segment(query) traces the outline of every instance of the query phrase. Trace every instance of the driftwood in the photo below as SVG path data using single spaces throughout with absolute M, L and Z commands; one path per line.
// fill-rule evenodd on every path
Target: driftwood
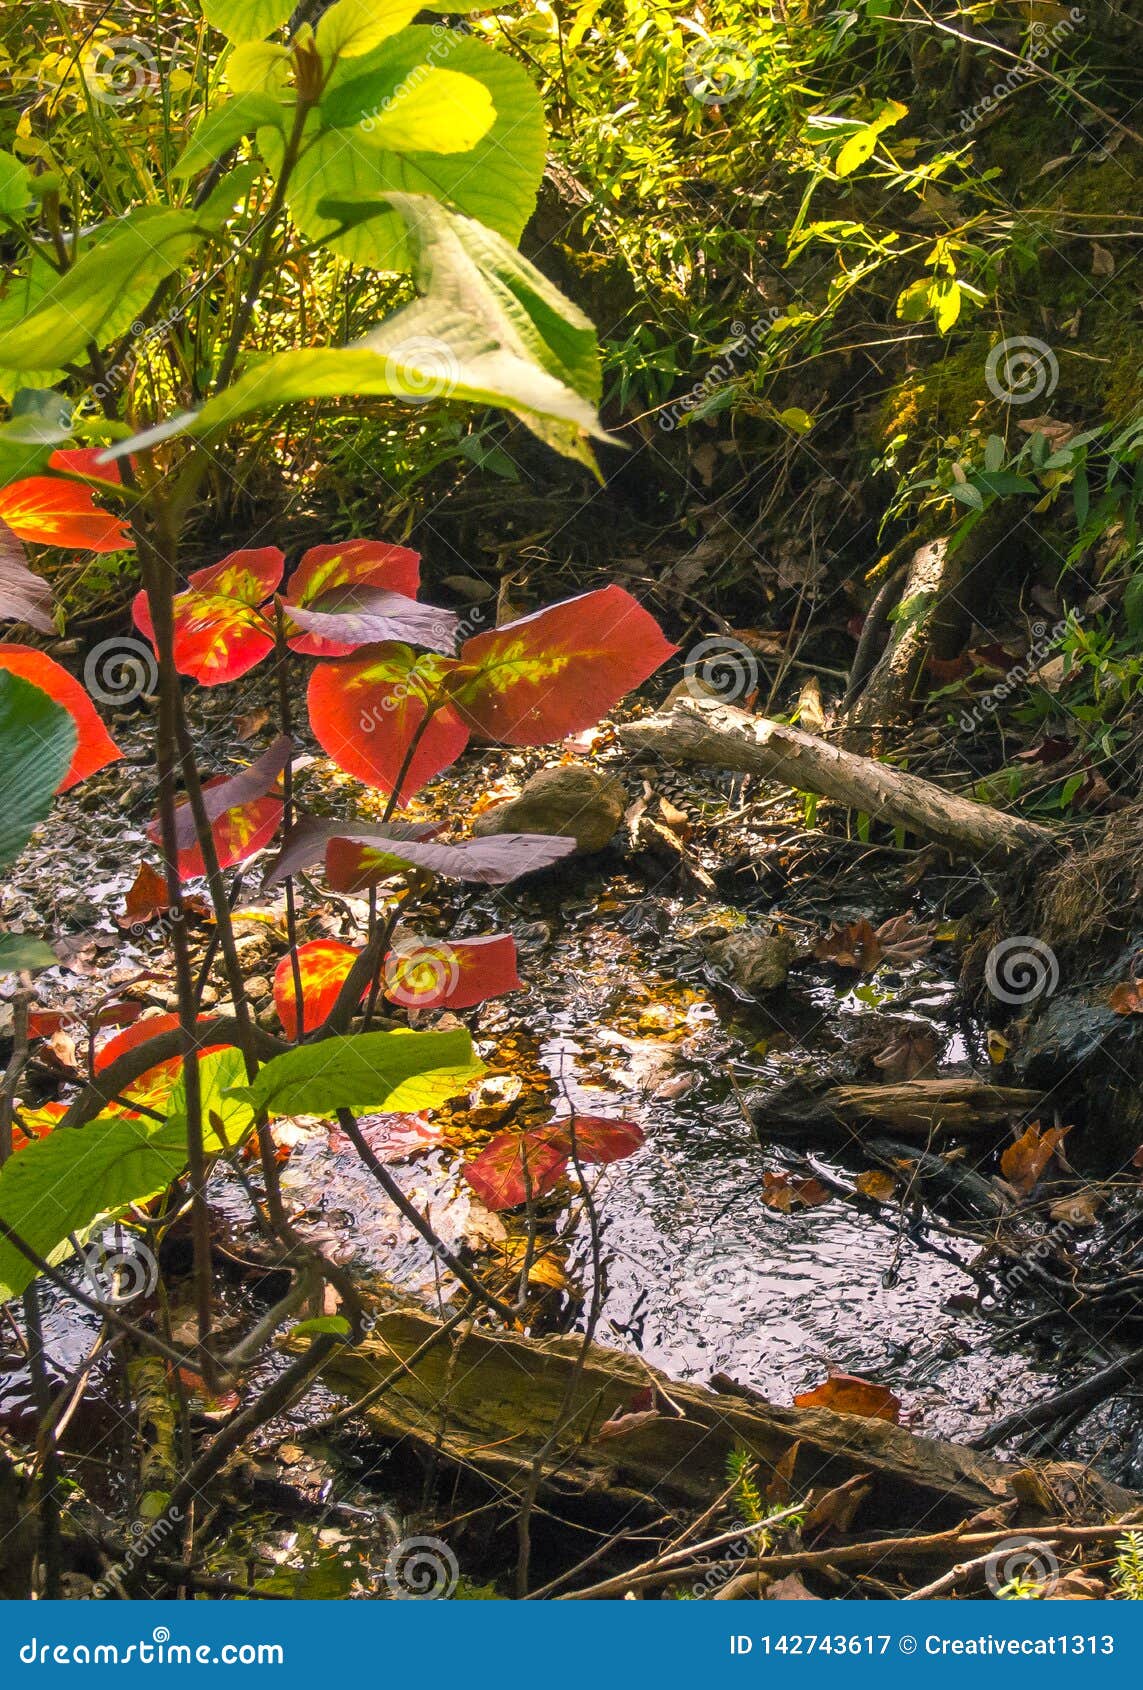
M 885 1420 L 775 1405 L 723 1379 L 721 1393 L 690 1383 L 673 1382 L 635 1357 L 592 1345 L 581 1368 L 579 1337 L 536 1340 L 459 1328 L 431 1345 L 441 1323 L 419 1309 L 383 1311 L 365 1343 L 333 1352 L 322 1371 L 327 1386 L 356 1401 L 416 1355 L 416 1363 L 362 1414 L 377 1434 L 517 1491 L 528 1483 L 536 1455 L 550 1441 L 541 1493 L 548 1505 L 604 1525 L 622 1518 L 636 1521 L 707 1508 L 726 1486 L 727 1458 L 736 1448 L 749 1451 L 767 1476 L 779 1465 L 795 1494 L 862 1478 L 870 1490 L 861 1512 L 862 1526 L 939 1526 L 1012 1499 L 1015 1468 L 957 1445 L 918 1436 Z M 1138 1499 L 1085 1475 L 1101 1506 L 1119 1508 Z
M 624 743 L 634 749 L 650 751 L 669 761 L 699 762 L 779 781 L 799 791 L 819 794 L 979 861 L 1015 859 L 1054 841 L 1053 832 L 1042 826 L 944 790 L 936 784 L 882 762 L 855 754 L 797 729 L 711 700 L 677 699 L 671 713 L 632 723 L 619 730 Z
M 1024 1118 L 1033 1119 L 1043 1107 L 1042 1093 L 1029 1089 L 994 1085 L 971 1076 L 955 1076 L 880 1084 L 854 1084 L 835 1087 L 823 1094 L 807 1115 L 803 1109 L 800 1119 L 836 1121 L 849 1125 L 865 1120 L 887 1123 L 903 1134 L 930 1135 L 975 1133 Z

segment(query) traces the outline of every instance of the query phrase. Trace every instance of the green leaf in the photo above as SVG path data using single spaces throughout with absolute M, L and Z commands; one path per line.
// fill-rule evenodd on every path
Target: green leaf
M 281 125 L 286 108 L 269 94 L 246 92 L 221 104 L 206 113 L 196 128 L 186 148 L 174 166 L 173 175 L 177 178 L 192 176 L 221 157 L 241 139 L 254 133 L 259 127 Z
M 0 933 L 0 975 L 24 971 L 33 972 L 56 966 L 59 960 L 47 942 L 35 936 L 8 932 Z
M 231 1095 L 247 1103 L 257 1113 L 264 1109 L 274 1116 L 303 1114 L 330 1115 L 340 1108 L 371 1111 L 397 1109 L 409 1111 L 436 1106 L 442 1099 L 440 1084 L 433 1085 L 433 1070 L 446 1070 L 450 1078 L 444 1098 L 454 1095 L 465 1077 L 474 1077 L 483 1069 L 473 1055 L 471 1036 L 465 1030 L 438 1032 L 376 1032 L 337 1037 L 299 1046 L 265 1064 L 251 1085 L 232 1088 Z
M 969 482 L 954 481 L 951 488 L 952 496 L 970 508 L 978 511 L 983 509 L 983 496 L 979 487 Z
M 110 1216 L 165 1189 L 182 1171 L 186 1163 L 186 1142 L 169 1130 L 169 1124 L 150 1128 L 141 1120 L 119 1116 L 100 1116 L 83 1129 L 57 1131 L 34 1141 L 8 1159 L 0 1171 L 0 1218 L 49 1262 L 69 1255 L 68 1234 L 85 1232 L 100 1215 Z M 6 1239 L 0 1238 L 0 1301 L 20 1294 L 35 1278 L 35 1267 Z
M 159 283 L 177 269 L 208 233 L 196 214 L 147 206 L 129 213 L 103 238 L 91 245 L 64 275 L 54 277 L 49 288 L 22 321 L 0 334 L 0 366 L 20 370 L 56 369 L 84 355 L 90 341 L 105 345 L 117 330 L 107 328 L 110 320 L 120 321 L 125 299 L 129 302 L 127 321 L 146 303 Z
M 31 189 L 31 175 L 27 168 L 9 152 L 0 149 L 0 218 L 21 221 L 25 213 L 34 202 L 34 196 Z
M 344 1316 L 328 1315 L 306 1319 L 291 1328 L 290 1337 L 295 1338 L 304 1336 L 331 1335 L 342 1337 L 348 1336 L 352 1329 L 349 1321 Z
M 1134 637 L 1138 637 L 1143 631 L 1143 574 L 1136 574 L 1129 582 L 1124 594 L 1123 605 L 1128 632 Z
M 387 38 L 408 26 L 417 12 L 423 9 L 421 0 L 336 0 L 318 21 L 315 38 L 317 50 L 326 64 L 336 57 L 359 56 L 371 50 Z
M 986 442 L 984 456 L 984 467 L 989 473 L 994 473 L 1000 470 L 1003 464 L 1005 455 L 1005 445 L 1002 438 L 993 434 L 989 436 Z
M 973 477 L 973 483 L 984 491 L 996 496 L 1006 496 L 1017 493 L 1034 494 L 1040 492 L 1036 483 L 1027 478 L 1011 472 L 990 473 L 986 471 L 977 471 Z
M 56 790 L 67 773 L 77 740 L 77 726 L 71 714 L 39 688 L 6 670 L 0 672 L 0 791 L 4 794 L 0 811 L 0 870 L 9 867 L 23 849 L 36 826 L 47 816 Z
M 333 73 L 319 113 L 313 114 L 307 149 L 291 177 L 288 204 L 296 223 L 311 241 L 328 240 L 334 251 L 356 263 L 397 272 L 410 269 L 413 259 L 403 220 L 396 212 L 374 216 L 336 235 L 341 221 L 320 210 L 322 200 L 379 202 L 390 193 L 431 195 L 516 243 L 534 207 L 547 156 L 542 103 L 526 71 L 511 58 L 465 35 L 441 34 L 437 26 L 409 26 L 363 57 L 342 61 Z M 410 152 L 361 144 L 361 137 L 343 132 L 376 115 L 402 84 L 414 87 L 430 68 L 447 64 L 448 71 L 478 80 L 485 88 L 496 114 L 494 123 L 469 152 Z M 271 170 L 280 165 L 283 143 L 271 130 L 258 137 Z
M 496 113 L 489 90 L 477 79 L 444 68 L 426 67 L 422 76 L 408 79 L 385 97 L 378 108 L 353 126 L 353 136 L 361 144 L 405 154 L 417 152 L 446 155 L 471 151 L 494 124 Z
M 207 21 L 233 41 L 261 40 L 286 23 L 294 10 L 296 0 L 202 0 L 202 9 Z
M 551 446 L 568 456 L 590 462 L 584 438 L 607 439 L 594 408 L 601 387 L 598 352 L 592 323 L 502 237 L 423 196 L 388 195 L 386 206 L 401 212 L 417 254 L 416 279 L 425 296 L 391 316 L 362 340 L 345 349 L 307 349 L 279 354 L 255 365 L 196 414 L 186 414 L 116 447 L 117 453 L 136 450 L 179 432 L 210 435 L 254 412 L 296 400 L 351 395 L 388 395 L 413 401 L 435 396 L 508 409 Z
M 254 1118 L 248 1103 L 237 1093 L 248 1078 L 244 1059 L 239 1049 L 229 1047 L 201 1056 L 197 1065 L 199 1077 L 204 1146 L 210 1154 L 237 1148 L 253 1126 Z M 187 1127 L 184 1072 L 180 1072 L 166 1108 L 169 1126 L 176 1137 L 185 1140 Z

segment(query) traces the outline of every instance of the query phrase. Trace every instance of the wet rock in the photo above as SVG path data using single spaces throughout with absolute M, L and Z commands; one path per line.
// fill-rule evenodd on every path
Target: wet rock
M 705 947 L 708 960 L 741 991 L 754 996 L 779 989 L 786 984 L 789 967 L 795 951 L 794 943 L 787 935 L 771 933 L 761 928 L 746 927 L 713 941 L 708 941 Z
M 535 833 L 575 837 L 578 852 L 586 854 L 603 850 L 615 835 L 624 815 L 626 797 L 622 784 L 585 764 L 573 762 L 545 767 L 530 778 L 518 796 L 493 807 L 477 817 L 473 831 L 479 836 L 510 832 Z

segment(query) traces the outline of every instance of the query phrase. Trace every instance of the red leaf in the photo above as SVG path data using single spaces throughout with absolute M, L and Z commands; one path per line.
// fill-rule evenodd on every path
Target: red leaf
M 135 549 L 124 519 L 97 506 L 92 487 L 48 474 L 17 480 L 0 490 L 0 518 L 22 540 L 69 549 L 85 549 L 96 553 Z M 119 472 L 96 469 L 94 461 L 101 449 L 56 451 L 49 461 L 49 468 L 88 476 L 103 481 L 119 481 Z
M 211 828 L 220 868 L 227 868 L 265 848 L 271 843 L 280 825 L 284 807 L 280 799 L 268 796 L 229 808 L 212 821 Z M 205 863 L 198 844 L 193 843 L 178 851 L 178 871 L 183 880 L 205 874 Z M 156 820 L 147 827 L 147 836 L 158 845 L 162 845 L 161 824 Z M 204 787 L 204 797 L 225 782 L 225 777 Z
M 67 774 L 57 790 L 62 793 L 101 768 L 121 758 L 122 753 L 108 733 L 81 683 L 46 654 L 20 644 L 0 643 L 0 666 L 39 687 L 70 713 L 75 721 L 78 735 L 76 746 Z
M 437 704 L 444 697 L 443 684 L 456 664 L 433 653 L 416 654 L 408 644 L 387 642 L 363 649 L 354 656 L 317 666 L 310 677 L 308 703 L 311 727 L 322 748 L 346 772 L 383 791 L 392 792 L 411 740 L 424 718 L 430 702 Z M 429 780 L 451 764 L 466 746 L 470 733 L 449 702 L 437 708 L 405 775 L 397 800 L 405 803 Z
M 529 1188 L 533 1197 L 541 1196 L 556 1185 L 567 1167 L 567 1149 L 545 1129 L 533 1132 L 506 1131 L 496 1134 L 481 1153 L 464 1167 L 464 1177 L 488 1209 L 499 1210 L 514 1207 L 527 1201 Z
M 325 856 L 327 883 L 332 890 L 352 893 L 367 889 L 411 866 L 478 884 L 500 885 L 555 863 L 575 848 L 575 839 L 552 835 L 509 834 L 455 843 L 412 840 L 387 844 L 382 830 L 330 839 Z M 272 881 L 281 876 L 276 865 Z
M 832 1375 L 821 1385 L 809 1391 L 794 1395 L 794 1405 L 798 1407 L 822 1407 L 836 1412 L 886 1420 L 896 1424 L 899 1419 L 900 1401 L 888 1388 L 856 1376 L 841 1373 Z
M 466 641 L 452 687 L 461 716 L 470 728 L 491 739 L 509 744 L 536 745 L 563 738 L 595 724 L 621 697 L 645 680 L 677 649 L 667 641 L 655 619 L 624 589 L 613 585 L 555 605 Z
M 161 1034 L 177 1028 L 180 1024 L 178 1014 L 162 1014 L 138 1020 L 110 1039 L 96 1052 L 94 1066 L 96 1074 L 103 1071 L 122 1055 Z M 182 1067 L 182 1056 L 175 1056 L 155 1064 L 134 1080 L 122 1095 L 129 1100 L 151 1101 L 162 1096 L 175 1083 Z M 216 1043 L 198 1050 L 196 1054 L 201 1057 L 227 1047 Z M 199 1017 L 200 1022 L 210 1021 L 211 1017 Z
M 576 1153 L 580 1163 L 608 1164 L 626 1158 L 642 1146 L 645 1136 L 643 1129 L 635 1123 L 606 1117 L 590 1116 L 576 1116 L 574 1124 Z M 571 1133 L 566 1131 L 563 1135 L 570 1155 L 571 1145 Z
M 351 947 L 332 940 L 316 940 L 297 947 L 297 957 L 301 980 L 303 1032 L 311 1032 L 323 1023 L 330 1012 L 359 953 Z M 293 1041 L 298 1037 L 297 1010 L 292 961 L 289 953 L 278 963 L 273 982 L 274 1003 L 287 1037 Z
M 282 552 L 275 547 L 233 552 L 216 564 L 188 576 L 188 590 L 174 597 L 174 654 L 176 669 L 206 685 L 218 685 L 238 678 L 260 662 L 275 645 L 270 620 L 259 607 L 280 583 L 284 560 Z M 145 592 L 137 594 L 133 608 L 134 622 L 154 645 L 154 632 Z
M 305 553 L 290 578 L 284 603 L 287 610 L 292 606 L 319 608 L 317 601 L 332 590 L 356 585 L 415 598 L 419 585 L 420 555 L 403 547 L 375 541 L 353 540 L 338 544 L 314 546 Z M 288 641 L 292 649 L 305 655 L 331 657 L 349 654 L 356 647 L 310 633 L 294 633 Z
M 122 924 L 129 926 L 148 923 L 157 915 L 164 913 L 169 907 L 169 897 L 165 875 L 147 862 L 141 862 L 135 881 L 126 896 Z
M 411 941 L 390 951 L 385 960 L 383 976 L 385 996 L 391 1001 L 415 1009 L 467 1008 L 523 986 L 517 975 L 515 942 L 511 935 L 492 935 L 454 941 Z

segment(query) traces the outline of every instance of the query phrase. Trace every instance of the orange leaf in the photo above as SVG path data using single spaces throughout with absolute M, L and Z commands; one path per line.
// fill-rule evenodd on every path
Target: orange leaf
M 1030 1192 L 1035 1187 L 1070 1128 L 1050 1128 L 1042 1132 L 1037 1123 L 1032 1123 L 1018 1140 L 1004 1151 L 1001 1157 L 1001 1172 L 1011 1185 L 1023 1193 Z
M 1109 1005 L 1117 1014 L 1128 1015 L 1143 1013 L 1143 980 L 1136 979 L 1121 982 L 1114 986 L 1109 996 Z
M 785 1173 L 764 1171 L 762 1201 L 766 1206 L 783 1213 L 789 1213 L 793 1207 L 816 1207 L 831 1200 L 832 1192 L 821 1182 L 814 1178 L 805 1179 L 795 1178 Z
M 133 550 L 134 545 L 123 518 L 96 506 L 93 489 L 79 482 L 48 474 L 17 480 L 0 489 L 0 519 L 22 540 L 63 548 L 102 552 Z M 96 469 L 93 461 L 99 449 L 54 452 L 48 467 L 108 481 L 119 481 L 117 469 Z
M 899 1399 L 885 1387 L 856 1376 L 840 1373 L 831 1375 L 822 1385 L 794 1396 L 794 1405 L 803 1408 L 817 1407 L 868 1418 L 877 1418 L 898 1424 L 901 1404 Z
M 868 1170 L 859 1175 L 855 1182 L 857 1191 L 879 1202 L 886 1202 L 892 1199 L 896 1188 L 896 1182 L 892 1175 L 882 1170 Z
M 303 1030 L 310 1033 L 322 1024 L 334 1006 L 341 989 L 359 954 L 357 950 L 334 940 L 316 940 L 297 947 L 297 958 L 302 988 Z M 294 1041 L 298 1037 L 297 1010 L 292 957 L 288 954 L 278 963 L 273 982 L 274 1003 L 287 1037 Z

